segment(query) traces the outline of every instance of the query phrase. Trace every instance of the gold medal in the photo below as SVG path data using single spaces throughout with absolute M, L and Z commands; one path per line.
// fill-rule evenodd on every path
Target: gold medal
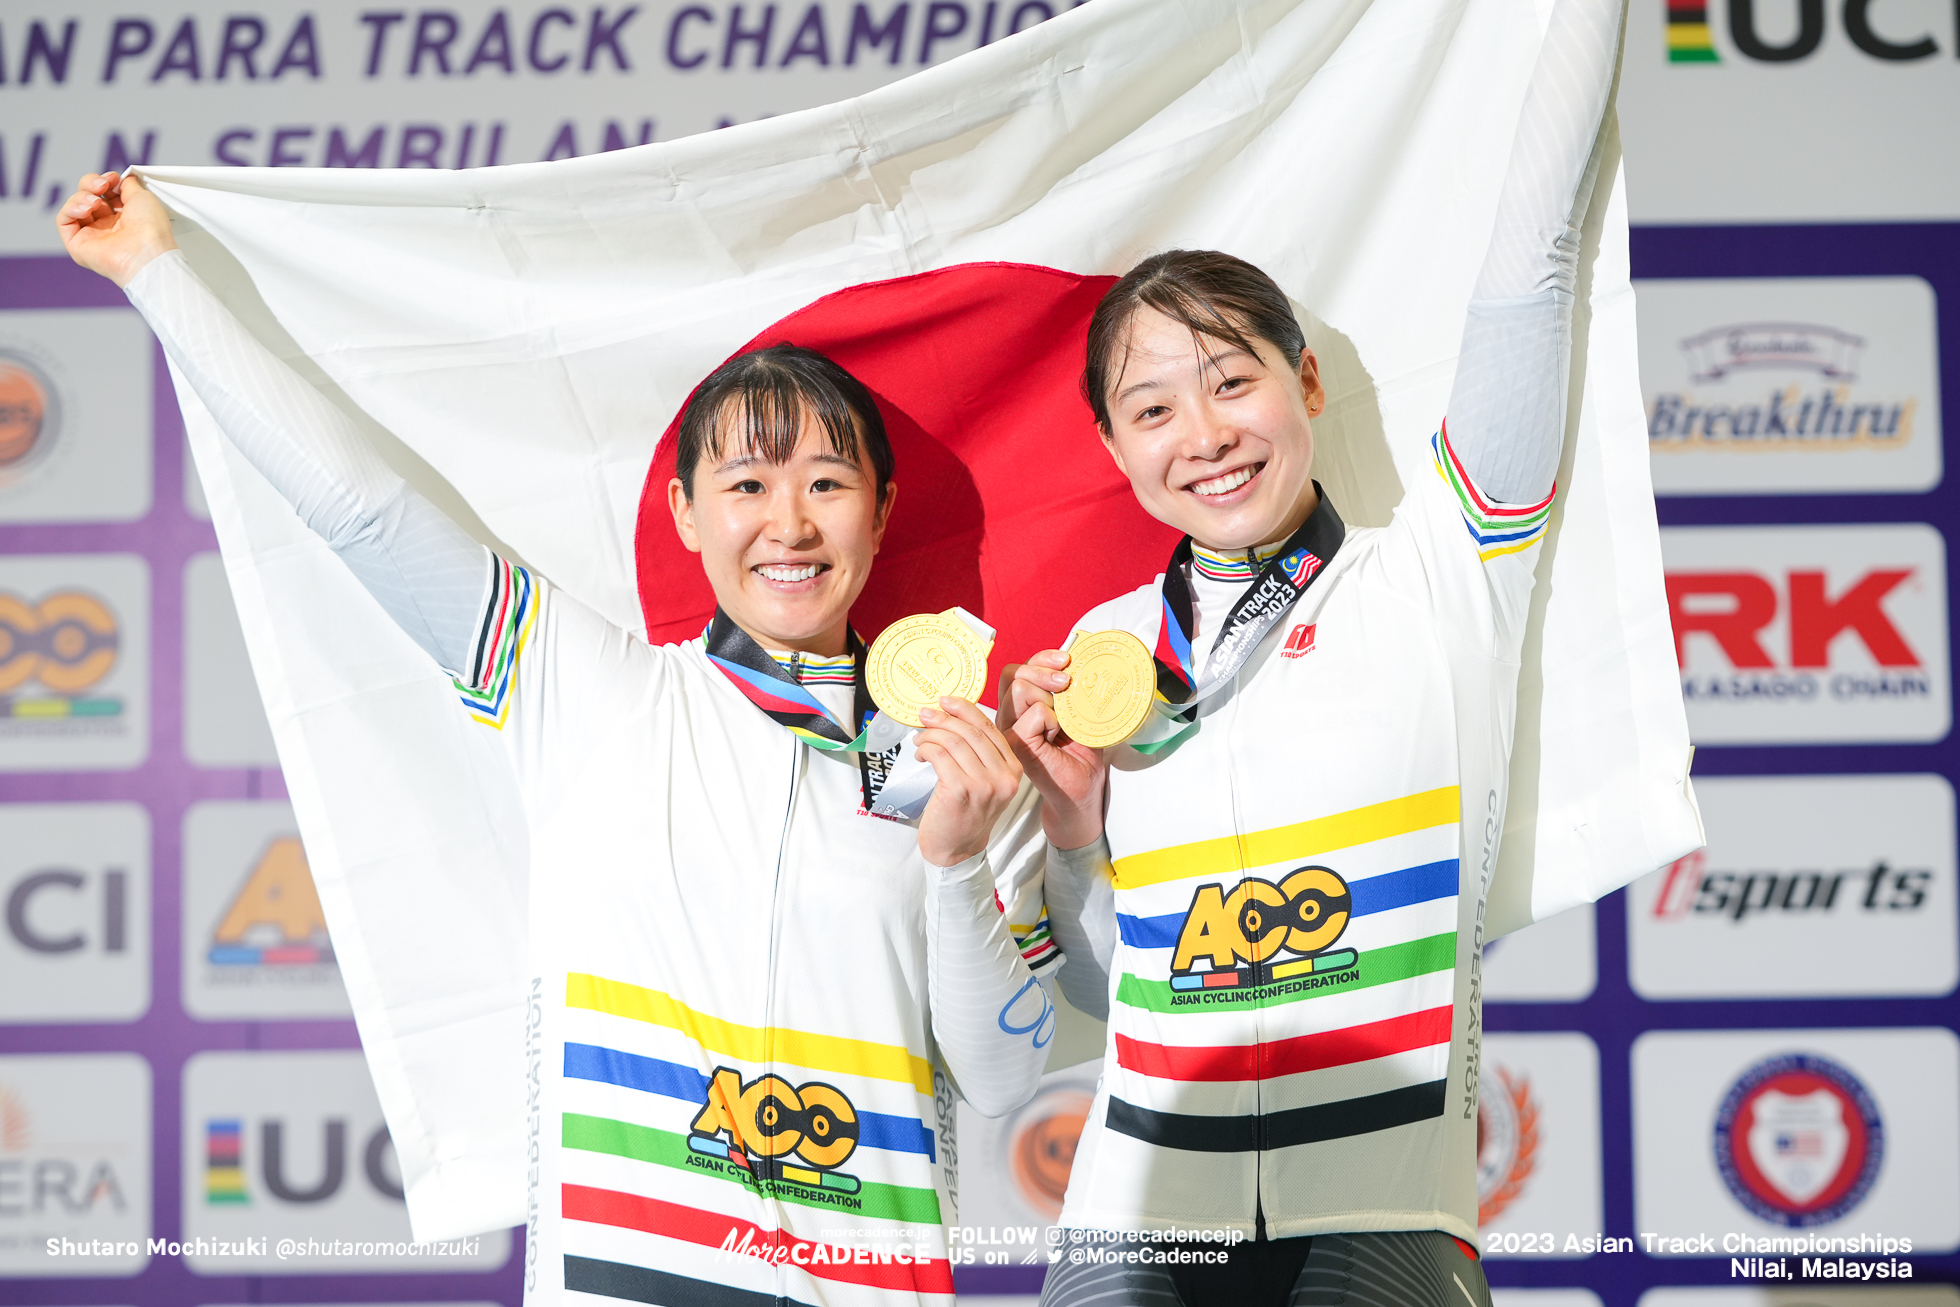
M 867 688 L 880 709 L 894 719 L 914 728 L 922 726 L 920 709 L 937 706 L 941 696 L 955 696 L 976 702 L 984 687 L 991 641 L 984 641 L 951 610 L 945 613 L 913 615 L 887 627 L 872 644 L 867 657 Z
M 1121 743 L 1137 732 L 1149 716 L 1155 685 L 1155 666 L 1149 650 L 1134 636 L 1118 629 L 1083 635 L 1079 633 L 1068 648 L 1070 686 L 1055 695 L 1054 704 L 1059 723 L 1073 740 L 1096 749 Z

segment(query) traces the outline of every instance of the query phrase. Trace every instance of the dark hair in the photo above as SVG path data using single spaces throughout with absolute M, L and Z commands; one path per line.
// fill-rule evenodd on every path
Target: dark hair
M 1265 273 L 1240 258 L 1217 251 L 1170 250 L 1143 260 L 1109 288 L 1093 313 L 1089 327 L 1082 389 L 1101 429 L 1109 431 L 1108 388 L 1121 377 L 1128 354 L 1127 328 L 1141 308 L 1151 308 L 1188 327 L 1196 337 L 1211 337 L 1258 355 L 1253 338 L 1263 339 L 1279 349 L 1290 367 L 1297 369 L 1306 341 L 1286 295 Z
M 676 473 L 689 500 L 693 498 L 693 475 L 702 458 L 721 459 L 724 414 L 733 417 L 726 427 L 747 448 L 778 466 L 790 459 L 802 434 L 804 413 L 813 417 L 827 439 L 831 451 L 854 462 L 868 461 L 875 475 L 878 498 L 882 502 L 895 462 L 882 417 L 868 389 L 840 365 L 814 349 L 783 343 L 740 354 L 721 365 L 697 388 L 682 412 L 677 436 Z

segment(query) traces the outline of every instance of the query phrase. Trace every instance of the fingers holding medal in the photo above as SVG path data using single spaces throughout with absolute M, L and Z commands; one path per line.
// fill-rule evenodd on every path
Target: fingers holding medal
M 954 612 L 910 616 L 888 626 L 873 643 L 867 656 L 866 683 L 872 698 L 886 715 L 913 728 L 922 727 L 921 709 L 937 708 L 941 697 L 949 695 L 976 702 L 984 688 L 991 640 L 985 640 Z
M 1155 667 L 1150 652 L 1134 635 L 1118 629 L 1087 634 L 1077 633 L 1068 647 L 1070 685 L 1054 695 L 1054 709 L 1058 722 L 1071 739 L 1094 749 L 1118 745 L 1133 736 L 1148 719 L 1155 688 Z

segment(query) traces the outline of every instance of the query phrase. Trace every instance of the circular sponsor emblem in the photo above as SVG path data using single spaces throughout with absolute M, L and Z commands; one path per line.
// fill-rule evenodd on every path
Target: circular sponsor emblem
M 1043 1091 L 1016 1116 L 1007 1133 L 1006 1151 L 1016 1190 L 1028 1207 L 1051 1220 L 1059 1217 L 1079 1140 L 1093 1104 L 1093 1096 L 1083 1088 L 1061 1084 Z
M 0 352 L 0 471 L 23 467 L 51 445 L 56 427 L 57 406 L 54 388 L 38 368 L 19 356 Z
M 1506 1069 L 1493 1065 L 1479 1083 L 1477 1119 L 1477 1189 L 1480 1226 L 1491 1222 L 1517 1198 L 1535 1167 L 1535 1155 L 1538 1145 L 1538 1106 L 1531 1097 L 1528 1077 L 1513 1077 Z
M 1856 1076 L 1834 1062 L 1812 1055 L 1787 1055 L 1763 1061 L 1745 1071 L 1731 1087 L 1718 1112 L 1714 1133 L 1715 1160 L 1734 1198 L 1759 1217 L 1783 1226 L 1808 1227 L 1834 1222 L 1857 1206 L 1869 1193 L 1883 1158 L 1883 1126 L 1874 1100 Z

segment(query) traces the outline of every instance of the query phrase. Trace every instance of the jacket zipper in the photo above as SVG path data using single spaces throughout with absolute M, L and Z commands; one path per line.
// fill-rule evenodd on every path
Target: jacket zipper
M 1254 1204 L 1253 1221 L 1256 1239 L 1264 1237 L 1263 1202 L 1264 1119 L 1263 1110 L 1263 1068 L 1256 1051 L 1263 1042 L 1265 1034 L 1265 1015 L 1263 997 L 1255 988 L 1253 1008 L 1255 1026 L 1254 1105 Z M 1238 784 L 1237 751 L 1227 745 L 1225 768 L 1233 829 L 1239 851 L 1238 884 L 1243 885 L 1249 875 L 1244 850 L 1245 823 Z M 1228 742 L 1234 738 L 1243 684 L 1243 677 L 1236 674 L 1229 695 L 1219 714 L 1227 719 L 1220 723 Z
M 805 746 L 791 738 L 790 743 L 790 769 L 773 882 L 770 895 L 770 922 L 767 954 L 764 1023 L 764 1069 L 766 1074 L 776 1075 L 776 1028 L 774 1020 L 778 983 L 778 960 L 781 954 L 782 894 L 791 824 L 800 781 Z M 780 1201 L 775 1197 L 772 1186 L 764 1189 L 765 1209 L 773 1215 L 776 1228 L 773 1247 L 783 1246 L 784 1230 Z M 787 1271 L 779 1260 L 777 1264 L 777 1291 L 775 1297 L 778 1307 L 785 1307 L 790 1301 L 787 1292 Z M 759 1187 L 766 1182 L 758 1175 Z

